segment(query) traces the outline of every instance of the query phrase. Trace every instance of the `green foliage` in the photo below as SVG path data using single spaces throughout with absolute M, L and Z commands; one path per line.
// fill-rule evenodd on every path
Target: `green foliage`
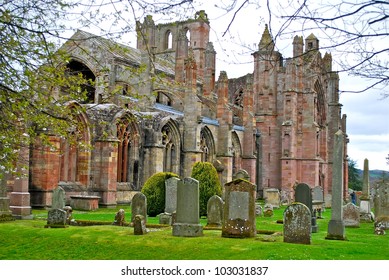
M 193 165 L 191 177 L 199 181 L 200 199 L 200 216 L 204 216 L 207 215 L 207 203 L 210 197 L 217 195 L 221 196 L 222 192 L 221 183 L 220 183 L 216 168 L 212 164 L 208 162 L 198 162 Z
M 178 177 L 178 175 L 174 173 L 168 172 L 160 172 L 151 176 L 145 183 L 141 191 L 145 195 L 147 199 L 147 211 L 148 215 L 152 217 L 164 212 L 165 206 L 165 180 L 166 180 L 172 177 Z
M 359 175 L 358 170 L 356 167 L 357 162 L 351 159 L 348 159 L 348 187 L 356 191 L 361 191 L 362 189 L 363 184 L 362 180 Z

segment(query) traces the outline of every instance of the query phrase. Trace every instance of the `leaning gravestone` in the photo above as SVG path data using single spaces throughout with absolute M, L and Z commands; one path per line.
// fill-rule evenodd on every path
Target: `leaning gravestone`
M 165 206 L 164 213 L 159 214 L 159 223 L 161 224 L 165 224 L 172 225 L 173 223 L 172 214 L 176 211 L 177 205 L 177 186 L 178 182 L 180 179 L 176 177 L 172 177 L 166 180 L 165 181 Z
M 146 226 L 145 217 L 141 215 L 136 215 L 134 218 L 134 235 L 143 235 L 147 233 L 148 232 Z
M 286 208 L 283 214 L 283 227 L 284 225 L 283 234 L 284 242 L 288 243 L 307 244 L 311 244 L 311 213 L 308 207 L 304 204 L 296 202 Z
M 387 183 L 381 183 L 378 187 L 375 194 L 374 202 L 375 208 L 374 207 L 375 213 L 375 219 L 376 223 L 380 223 L 384 229 L 389 229 L 389 184 Z
M 299 202 L 307 206 L 309 210 L 311 213 L 312 219 L 311 224 L 312 222 L 312 232 L 315 233 L 318 231 L 318 227 L 316 222 L 316 218 L 313 214 L 312 201 L 312 195 L 310 187 L 306 184 L 304 183 L 300 183 L 296 186 L 295 193 L 295 202 Z
M 53 228 L 62 228 L 66 227 L 66 222 L 67 214 L 65 210 L 59 209 L 52 209 L 48 211 L 47 225 L 44 227 Z
M 360 212 L 359 207 L 350 202 L 350 203 L 347 204 L 343 206 L 343 221 L 345 226 L 348 227 L 360 227 Z
M 256 223 L 255 202 L 256 186 L 245 180 L 241 179 L 238 179 L 225 184 L 225 195 L 224 214 L 222 230 L 222 237 L 239 237 L 237 238 L 254 237 L 256 234 Z
M 53 190 L 52 199 L 52 209 L 63 209 L 65 206 L 65 200 L 66 198 L 64 189 L 62 187 L 58 186 L 57 188 Z
M 184 180 L 179 180 L 177 188 L 177 201 L 176 220 L 173 226 L 173 230 L 172 232 L 173 236 L 192 237 L 199 236 L 203 236 L 203 228 L 200 223 L 199 202 L 199 183 L 196 179 L 190 178 L 184 178 Z
M 134 222 L 135 216 L 138 215 L 142 215 L 147 222 L 147 199 L 145 195 L 143 193 L 139 192 L 133 196 L 131 203 L 131 214 L 132 214 L 131 218 L 131 222 Z
M 222 226 L 223 213 L 223 209 L 224 205 L 223 201 L 220 196 L 214 195 L 208 200 L 207 207 L 207 226 L 215 227 L 219 227 Z

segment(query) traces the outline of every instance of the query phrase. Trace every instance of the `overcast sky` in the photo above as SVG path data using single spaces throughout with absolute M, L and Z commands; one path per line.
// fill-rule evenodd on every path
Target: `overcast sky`
M 374 90 L 363 93 L 342 93 L 340 99 L 342 106 L 342 114 L 347 114 L 347 133 L 349 138 L 348 153 L 349 158 L 357 162 L 357 168 L 363 169 L 363 162 L 366 157 L 369 161 L 369 169 L 389 170 L 389 165 L 386 164 L 386 158 L 389 153 L 389 98 L 383 99 L 379 92 Z M 213 3 L 199 6 L 206 11 L 210 20 L 211 30 L 211 39 L 217 52 L 217 68 L 216 77 L 218 77 L 220 70 L 226 70 L 229 78 L 241 76 L 253 71 L 253 60 L 250 48 L 257 48 L 259 42 L 265 26 L 266 18 L 266 10 L 256 9 L 252 6 L 241 11 L 235 18 L 230 28 L 231 33 L 221 37 L 231 20 L 233 14 L 223 16 L 223 12 L 213 8 Z M 343 72 L 340 76 L 340 90 L 361 90 L 365 83 L 359 78 L 350 77 Z M 291 57 L 293 36 L 276 41 L 276 46 L 284 57 Z M 305 39 L 311 32 L 302 31 L 302 35 Z M 277 23 L 277 19 L 273 18 L 274 27 Z M 320 41 L 321 46 L 325 45 L 325 41 Z

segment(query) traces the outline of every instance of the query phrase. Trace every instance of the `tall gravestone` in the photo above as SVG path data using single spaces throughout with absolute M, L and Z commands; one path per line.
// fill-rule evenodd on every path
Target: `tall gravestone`
M 343 202 L 343 171 L 344 149 L 344 133 L 340 130 L 335 133 L 334 139 L 333 162 L 332 171 L 333 169 L 332 180 L 332 199 L 331 206 L 332 204 L 331 220 L 329 221 L 327 234 L 326 239 L 341 240 L 346 240 L 345 231 L 345 226 L 343 220 L 343 210 L 342 206 Z
M 256 221 L 255 204 L 256 186 L 245 180 L 238 179 L 225 184 L 225 193 L 224 214 L 222 230 L 222 237 L 239 237 L 237 238 L 254 237 L 256 234 Z
M 166 180 L 165 181 L 165 206 L 164 213 L 159 214 L 159 223 L 162 224 L 167 224 L 172 225 L 172 214 L 176 212 L 177 204 L 177 186 L 180 179 L 176 177 L 172 177 Z
M 52 209 L 63 209 L 65 206 L 65 202 L 66 198 L 64 189 L 62 187 L 58 186 L 57 188 L 53 190 L 52 201 Z
M 381 183 L 376 190 L 376 192 L 374 200 L 375 219 L 376 223 L 380 223 L 382 225 L 383 229 L 389 229 L 389 184 L 387 183 Z
M 147 199 L 145 195 L 143 193 L 139 192 L 133 196 L 131 203 L 131 222 L 133 223 L 135 219 L 136 215 L 140 215 L 144 217 L 145 222 L 147 222 Z
M 369 173 L 369 163 L 368 159 L 365 159 L 364 162 L 363 179 L 362 194 L 360 198 L 360 208 L 359 206 L 360 214 L 360 219 L 363 221 L 368 222 L 372 222 L 373 218 L 371 213 L 371 209 L 370 200 L 371 199 L 370 194 Z
M 7 181 L 5 177 L 5 174 L 0 174 L 0 222 L 11 221 L 15 220 L 14 219 L 12 215 L 12 213 L 9 208 L 10 204 L 10 200 L 7 195 Z
M 203 234 L 203 228 L 200 223 L 199 200 L 199 181 L 195 179 L 191 178 L 185 178 L 178 182 L 177 191 L 177 200 L 176 219 L 173 225 L 173 236 L 191 237 L 202 236 Z
M 208 201 L 207 206 L 207 226 L 215 227 L 219 227 L 222 226 L 224 201 L 223 203 L 222 198 L 217 195 L 213 195 Z
M 311 214 L 311 224 L 312 228 L 311 229 L 314 234 L 318 231 L 318 227 L 316 221 L 316 217 L 313 212 L 312 203 L 312 194 L 311 189 L 307 184 L 303 183 L 299 183 L 296 187 L 295 192 L 295 202 L 298 202 L 303 204 L 307 206 Z
M 290 243 L 305 244 L 311 244 L 311 212 L 307 206 L 303 203 L 295 202 L 286 208 L 283 214 L 283 236 L 284 242 Z

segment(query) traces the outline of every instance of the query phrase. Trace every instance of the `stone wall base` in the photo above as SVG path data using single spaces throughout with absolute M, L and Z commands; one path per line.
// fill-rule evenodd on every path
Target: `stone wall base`
M 190 237 L 194 237 L 203 236 L 203 226 L 200 224 L 194 224 L 180 223 L 177 223 L 173 224 L 173 236 Z

